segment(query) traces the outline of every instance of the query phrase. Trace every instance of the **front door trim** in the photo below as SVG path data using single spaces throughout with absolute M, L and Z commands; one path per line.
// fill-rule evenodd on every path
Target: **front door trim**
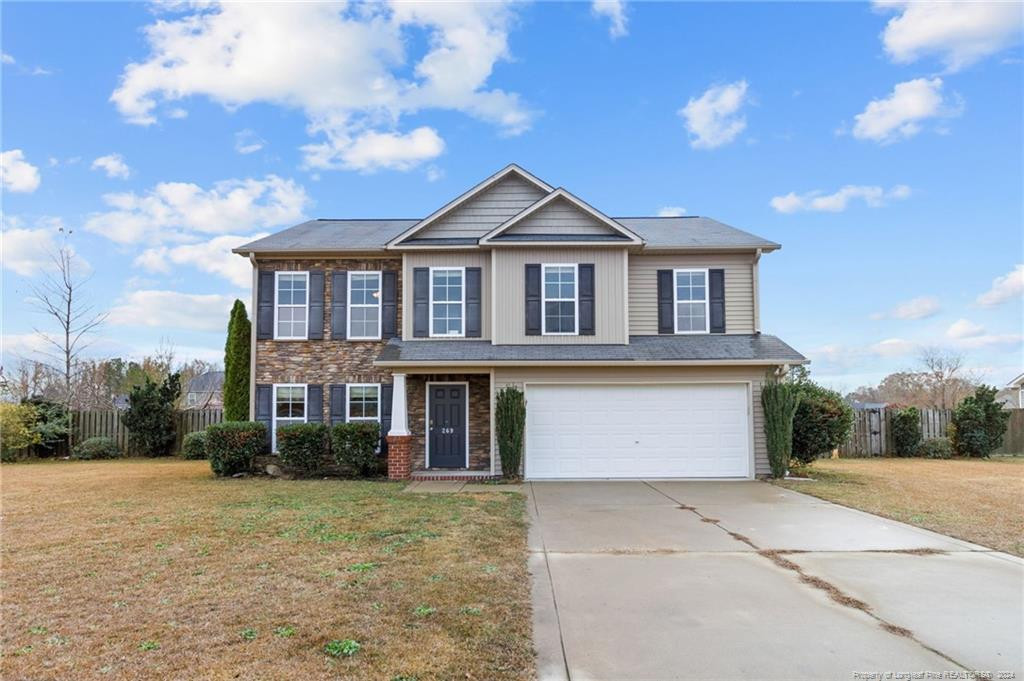
M 464 387 L 465 393 L 465 418 L 464 422 L 466 431 L 465 436 L 465 461 L 464 468 L 469 469 L 469 457 L 470 445 L 469 438 L 470 434 L 469 419 L 469 404 L 470 398 L 469 381 L 425 381 L 425 390 L 424 436 L 425 446 L 425 468 L 430 469 L 430 437 L 429 426 L 431 410 L 430 399 L 431 387 L 435 385 L 460 385 Z

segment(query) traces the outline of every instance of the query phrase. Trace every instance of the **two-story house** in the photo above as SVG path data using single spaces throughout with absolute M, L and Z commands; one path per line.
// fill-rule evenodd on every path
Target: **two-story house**
M 610 217 L 562 188 L 556 188 L 512 164 L 422 219 L 325 219 L 303 223 L 235 249 L 253 265 L 252 417 L 267 424 L 273 449 L 276 429 L 287 422 L 372 420 L 381 422 L 390 476 L 489 476 L 501 473 L 494 433 L 495 393 L 505 386 L 520 386 L 528 400 L 523 473 L 527 478 L 748 478 L 769 473 L 759 389 L 770 373 L 807 360 L 783 342 L 760 331 L 758 279 L 759 259 L 780 245 L 704 217 Z

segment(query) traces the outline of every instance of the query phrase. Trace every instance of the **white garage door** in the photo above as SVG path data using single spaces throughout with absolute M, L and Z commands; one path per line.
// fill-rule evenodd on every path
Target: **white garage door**
M 698 385 L 527 385 L 527 410 L 525 470 L 527 478 L 671 478 L 748 477 L 750 472 L 750 434 L 747 388 L 745 384 L 706 384 Z

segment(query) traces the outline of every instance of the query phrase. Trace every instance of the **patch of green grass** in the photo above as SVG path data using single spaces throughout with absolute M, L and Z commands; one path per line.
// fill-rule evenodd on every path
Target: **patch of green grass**
M 482 613 L 482 609 L 478 607 L 469 606 L 465 606 L 460 609 L 460 613 L 462 614 L 474 616 L 480 616 Z
M 369 572 L 373 570 L 377 567 L 377 564 L 372 562 L 362 562 L 349 565 L 346 569 L 348 572 L 361 573 Z
M 240 632 L 240 636 L 243 640 L 247 641 L 251 641 L 256 639 L 258 635 L 258 631 L 254 628 L 250 627 L 247 627 Z
M 437 612 L 436 608 L 421 604 L 414 609 L 413 613 L 418 617 L 426 617 L 431 615 Z
M 46 643 L 50 645 L 57 646 L 62 646 L 67 644 L 69 640 L 68 637 L 58 634 L 54 634 L 47 639 L 46 638 Z
M 25 645 L 15 650 L 14 654 L 19 656 L 28 654 L 32 652 L 34 648 L 32 645 Z
M 48 628 L 44 626 L 35 626 L 29 629 L 29 633 L 35 635 L 40 635 L 48 633 Z
M 361 644 L 352 639 L 346 639 L 342 640 L 332 640 L 323 647 L 324 653 L 332 657 L 353 657 L 361 648 Z
M 139 650 L 144 651 L 151 651 L 160 649 L 160 645 L 157 641 L 151 640 L 144 640 L 139 645 Z
M 285 638 L 292 637 L 295 633 L 295 628 L 290 625 L 284 625 L 278 627 L 274 629 L 274 635 L 278 637 Z

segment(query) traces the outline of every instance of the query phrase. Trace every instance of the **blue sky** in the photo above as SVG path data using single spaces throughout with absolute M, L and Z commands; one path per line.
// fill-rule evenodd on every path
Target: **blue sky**
M 219 358 L 229 301 L 248 298 L 244 261 L 226 254 L 231 246 L 311 217 L 419 217 L 511 161 L 563 187 L 611 215 L 651 215 L 667 209 L 709 216 L 784 244 L 762 260 L 762 326 L 809 356 L 817 379 L 847 390 L 913 364 L 922 344 L 955 348 L 992 383 L 1004 383 L 1022 370 L 1022 299 L 1024 295 L 1021 8 L 1012 4 L 735 4 L 582 2 L 503 5 L 290 6 L 159 7 L 128 3 L 2 4 L 3 322 L 5 364 L 39 346 L 32 330 L 47 323 L 25 302 L 60 226 L 73 230 L 72 244 L 94 273 L 88 289 L 96 305 L 112 310 L 94 354 L 139 356 L 169 342 L 181 357 Z

